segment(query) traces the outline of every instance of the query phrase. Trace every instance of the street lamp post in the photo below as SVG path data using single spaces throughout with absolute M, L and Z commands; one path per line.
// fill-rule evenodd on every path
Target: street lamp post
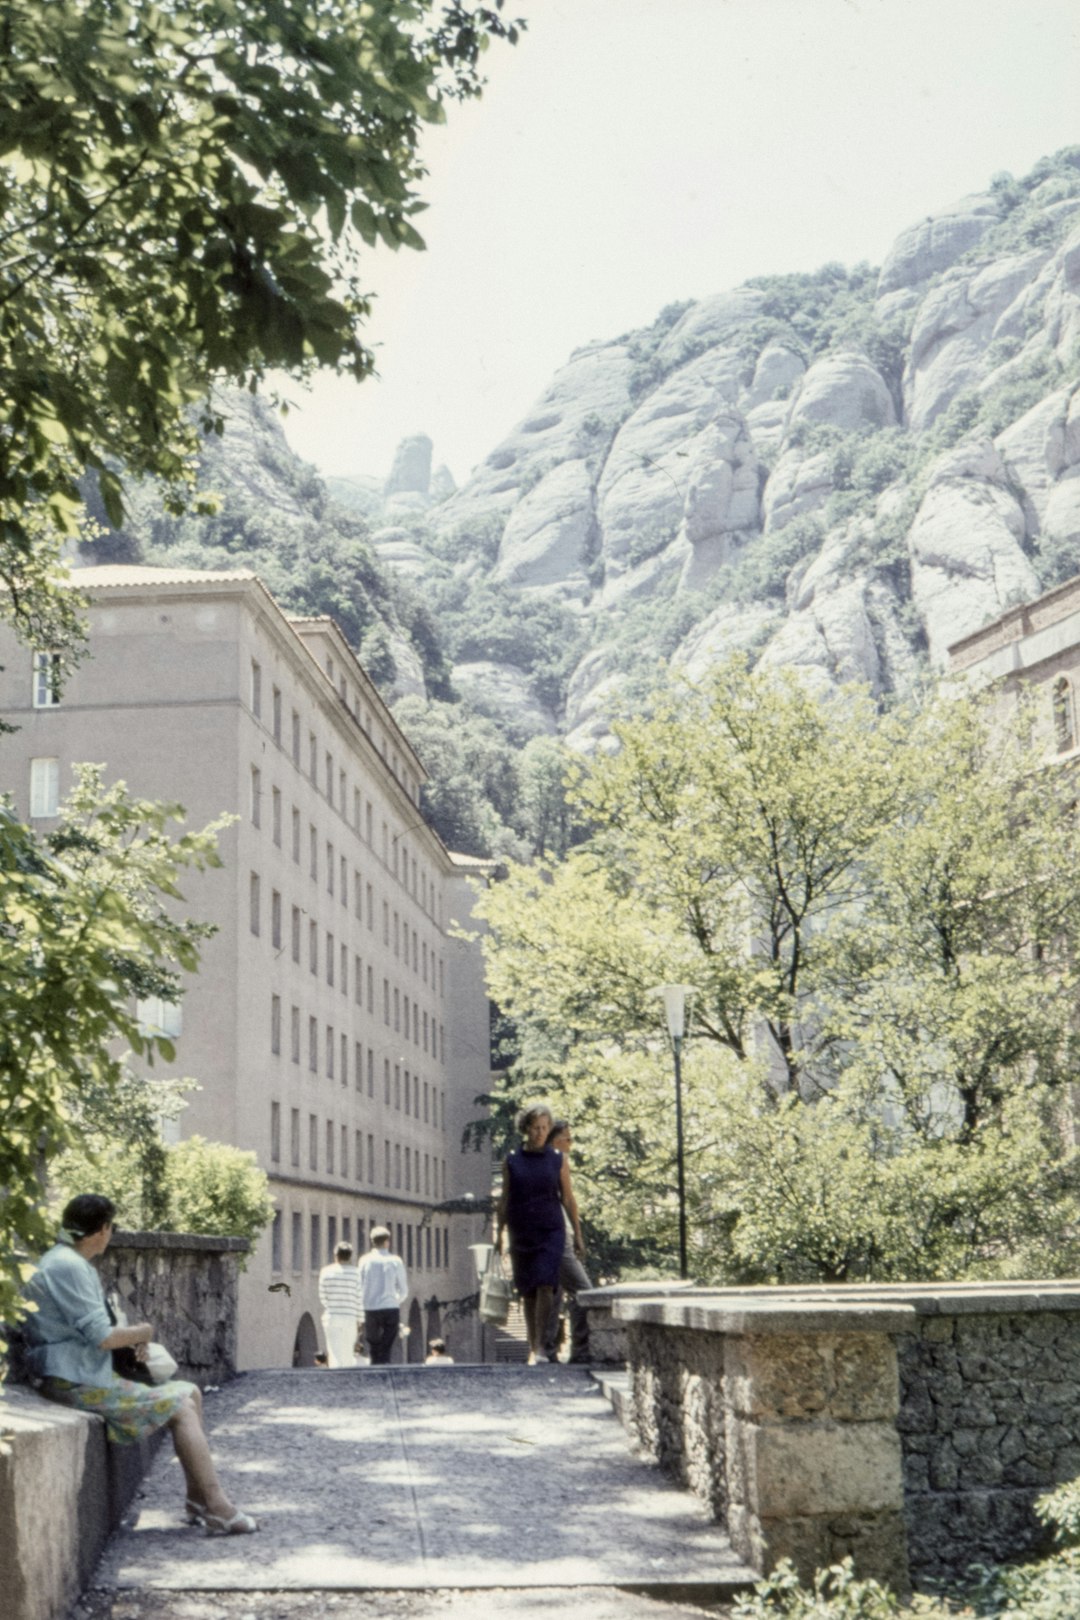
M 692 987 L 680 984 L 665 984 L 652 991 L 652 995 L 662 998 L 668 1031 L 672 1044 L 674 1060 L 676 1122 L 676 1153 L 679 1238 L 680 1278 L 685 1281 L 688 1277 L 687 1232 L 681 1066 L 681 1048 L 685 1033 L 685 1016 L 687 999 L 692 994 Z

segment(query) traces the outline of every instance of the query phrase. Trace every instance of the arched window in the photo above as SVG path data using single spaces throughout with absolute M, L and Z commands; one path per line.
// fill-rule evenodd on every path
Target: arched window
M 1075 743 L 1075 732 L 1073 702 L 1070 684 L 1067 678 L 1061 677 L 1055 684 L 1053 690 L 1053 716 L 1057 751 L 1062 752 L 1073 748 Z

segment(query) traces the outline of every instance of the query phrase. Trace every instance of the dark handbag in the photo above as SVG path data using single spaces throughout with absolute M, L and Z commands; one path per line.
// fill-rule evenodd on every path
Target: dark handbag
M 137 1358 L 134 1345 L 111 1350 L 113 1372 L 117 1377 L 151 1386 L 154 1381 L 146 1364 Z M 106 1294 L 105 1301 L 107 1313 L 113 1326 L 118 1325 L 118 1317 L 110 1297 Z

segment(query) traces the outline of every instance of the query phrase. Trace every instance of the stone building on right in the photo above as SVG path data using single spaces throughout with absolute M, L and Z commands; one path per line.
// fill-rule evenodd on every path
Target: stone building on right
M 1022 692 L 1035 694 L 1035 740 L 1044 743 L 1047 755 L 1065 761 L 1080 750 L 1080 574 L 1031 602 L 1013 607 L 983 627 L 949 646 L 949 675 L 978 687 L 995 686 L 1005 704 L 1016 705 Z

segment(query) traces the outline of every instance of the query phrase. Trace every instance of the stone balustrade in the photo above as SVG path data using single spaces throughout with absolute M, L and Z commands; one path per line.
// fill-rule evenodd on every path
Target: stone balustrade
M 631 1383 L 621 1408 L 639 1444 L 725 1521 L 738 1556 L 763 1573 L 790 1556 L 804 1575 L 850 1554 L 858 1571 L 905 1590 L 912 1576 L 953 1576 L 971 1562 L 1003 1559 L 1033 1551 L 1046 1536 L 1032 1510 L 1037 1495 L 1080 1473 L 1080 1283 L 1030 1283 L 734 1290 L 668 1287 L 596 1290 L 584 1297 L 599 1345 L 613 1353 L 620 1333 Z

